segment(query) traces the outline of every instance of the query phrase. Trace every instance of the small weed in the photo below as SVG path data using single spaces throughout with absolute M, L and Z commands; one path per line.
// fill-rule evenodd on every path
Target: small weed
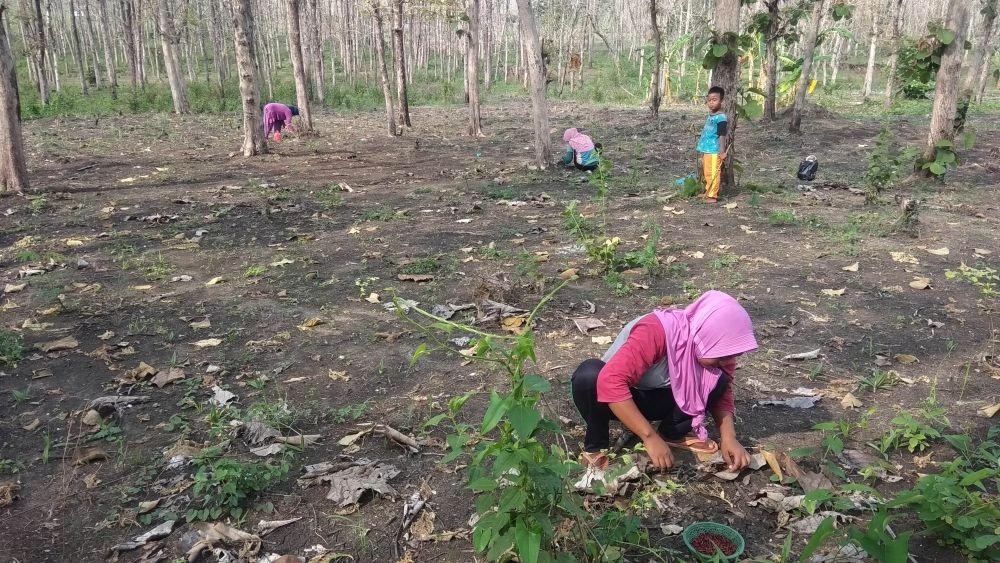
M 604 282 L 616 297 L 626 297 L 631 295 L 633 291 L 631 285 L 620 272 L 610 271 L 605 274 L 603 278 Z
M 24 464 L 14 459 L 0 458 L 0 475 L 7 474 L 15 474 L 24 469 Z
M 437 271 L 441 267 L 436 257 L 428 257 L 416 260 L 404 265 L 400 270 L 401 274 L 416 275 L 422 275 L 431 274 Z
M 389 222 L 397 219 L 399 215 L 390 206 L 382 206 L 375 209 L 365 211 L 358 220 L 359 223 L 372 222 Z
M 739 257 L 732 254 L 726 254 L 712 260 L 709 264 L 711 269 L 718 271 L 719 270 L 727 269 L 738 263 Z
M 260 376 L 250 379 L 247 382 L 250 387 L 256 390 L 263 390 L 269 382 L 271 380 L 266 376 L 261 374 Z
M 805 218 L 803 222 L 807 228 L 815 230 L 823 230 L 828 228 L 829 226 L 825 219 L 815 214 L 811 214 Z
M 30 207 L 30 211 L 32 215 L 39 215 L 43 213 L 47 210 L 51 208 L 50 201 L 46 197 L 42 196 L 43 197 L 37 197 L 31 200 Z
M 959 267 L 958 271 L 948 270 L 944 273 L 947 279 L 954 279 L 959 278 L 978 288 L 983 296 L 991 299 L 1000 296 L 1000 273 L 997 269 L 982 265 L 975 267 L 970 267 L 963 263 Z
M 164 426 L 164 430 L 167 432 L 179 432 L 183 434 L 187 434 L 189 429 L 189 424 L 186 418 L 178 414 L 173 414 Z
M 9 330 L 0 328 L 0 365 L 4 365 L 15 366 L 22 359 L 24 352 L 23 338 L 19 333 Z
M 251 265 L 246 268 L 243 274 L 244 277 L 249 279 L 261 277 L 267 272 L 267 268 L 261 265 Z
M 15 405 L 19 405 L 31 399 L 31 390 L 30 386 L 23 389 L 13 389 L 10 391 L 11 397 Z
M 760 207 L 761 203 L 760 193 L 753 192 L 748 201 L 748 206 L 753 207 Z
M 115 443 L 120 444 L 123 442 L 124 438 L 122 429 L 116 424 L 110 421 L 102 421 L 97 429 L 90 436 L 88 441 L 98 441 L 102 440 L 109 443 Z
M 486 197 L 493 200 L 503 200 L 512 201 L 517 199 L 518 195 L 516 191 L 510 188 L 495 188 L 486 193 Z
M 867 390 L 874 392 L 894 386 L 897 382 L 895 374 L 890 371 L 874 368 L 870 374 L 858 377 L 858 389 L 863 391 Z
M 794 213 L 789 211 L 777 211 L 770 214 L 768 218 L 768 221 L 770 225 L 778 227 L 785 226 L 793 226 L 797 225 L 801 222 Z
M 267 424 L 274 427 L 289 427 L 296 422 L 296 416 L 294 413 L 284 401 L 274 402 L 260 401 L 252 404 L 247 408 L 243 418 L 246 421 L 256 420 Z
M 15 260 L 19 263 L 36 263 L 42 261 L 42 256 L 37 252 L 29 250 L 25 250 L 16 255 Z
M 337 408 L 333 408 L 328 411 L 327 417 L 332 423 L 341 424 L 358 420 L 365 414 L 370 407 L 370 400 L 364 402 Z
M 356 278 L 354 283 L 356 287 L 358 287 L 360 297 L 368 297 L 375 282 L 379 281 L 380 278 L 376 277 L 369 277 L 365 278 Z
M 903 411 L 896 415 L 890 422 L 891 426 L 888 432 L 882 436 L 875 446 L 883 455 L 887 455 L 889 451 L 905 447 L 911 453 L 924 451 L 933 440 L 941 439 L 943 430 L 950 426 L 945 409 L 937 405 L 933 400 L 929 400 L 919 411 Z
M 41 459 L 43 464 L 48 463 L 52 446 L 53 446 L 54 442 L 50 434 L 46 434 L 43 438 L 43 446 L 41 454 Z
M 690 176 L 684 178 L 678 190 L 679 195 L 684 198 L 692 198 L 702 194 L 705 188 L 697 179 Z
M 660 263 L 658 251 L 658 247 L 662 234 L 662 230 L 659 225 L 651 221 L 647 221 L 645 226 L 646 238 L 644 245 L 641 249 L 626 253 L 624 260 L 627 267 L 632 268 L 642 268 L 650 276 L 656 276 L 660 274 L 662 270 Z
M 519 274 L 534 281 L 542 279 L 542 275 L 540 266 L 542 262 L 541 257 L 529 251 L 524 251 L 519 255 L 518 270 Z
M 343 196 L 339 187 L 337 184 L 332 184 L 325 189 L 318 191 L 315 195 L 315 197 L 326 209 L 330 210 L 342 207 L 346 204 L 345 203 Z
M 510 258 L 511 254 L 509 251 L 498 249 L 492 240 L 488 245 L 484 246 L 479 249 L 479 253 L 483 258 L 493 260 L 506 260 Z
M 248 463 L 222 456 L 220 447 L 212 447 L 204 450 L 192 459 L 196 470 L 192 492 L 198 506 L 187 510 L 185 516 L 188 522 L 214 520 L 227 515 L 239 521 L 245 516 L 248 503 L 258 495 L 270 489 L 287 475 L 291 465 L 291 456 L 287 454 L 279 460 L 256 461 Z
M 172 265 L 165 261 L 161 254 L 157 254 L 156 260 L 151 262 L 142 259 L 143 264 L 142 269 L 148 281 L 155 281 L 164 279 L 175 269 Z
M 566 231 L 578 238 L 586 238 L 596 233 L 597 229 L 596 225 L 590 220 L 584 217 L 578 210 L 579 201 L 575 200 L 569 202 L 562 213 L 563 221 L 563 226 Z

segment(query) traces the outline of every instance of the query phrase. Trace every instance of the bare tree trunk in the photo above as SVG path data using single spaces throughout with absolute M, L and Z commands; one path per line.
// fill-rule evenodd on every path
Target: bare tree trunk
M 658 117 L 661 101 L 660 87 L 663 55 L 662 48 L 662 34 L 657 20 L 658 10 L 656 0 L 649 0 L 651 30 L 655 45 L 655 61 L 652 72 L 650 88 L 650 108 L 651 116 L 655 118 Z
M 12 193 L 20 193 L 28 187 L 28 181 L 20 115 L 20 105 L 15 62 L 10 47 L 10 43 L 4 18 L 7 8 L 6 4 L 0 3 L 0 104 L 2 108 L 0 112 L 0 196 Z
M 296 97 L 301 119 L 304 124 L 304 131 L 312 131 L 313 125 L 309 106 L 308 89 L 305 73 L 301 42 L 300 17 L 300 0 L 286 0 L 287 14 L 287 25 L 290 43 L 291 59 L 296 89 Z
M 376 53 L 383 93 L 387 118 L 387 127 L 389 136 L 394 137 L 400 135 L 400 130 L 396 123 L 387 65 L 385 59 L 385 46 L 383 24 L 383 18 L 379 4 L 379 0 L 371 0 L 371 5 L 373 13 L 374 27 L 374 31 L 375 35 L 374 40 Z
M 102 82 L 100 64 L 100 59 L 98 49 L 99 39 L 94 27 L 90 4 L 89 0 L 84 1 L 84 12 L 87 25 L 88 39 L 90 48 L 89 52 L 94 76 L 95 86 L 99 91 L 102 86 Z
M 312 71 L 315 99 L 322 104 L 325 102 L 325 74 L 322 57 L 322 43 L 319 31 L 319 21 L 321 17 L 321 12 L 318 7 L 317 0 L 307 0 L 309 17 L 307 24 L 308 41 Z
M 406 60 L 403 37 L 403 7 L 405 0 L 392 0 L 393 18 L 392 41 L 394 55 L 397 101 L 397 122 L 400 127 L 405 126 L 412 127 L 409 110 L 407 84 Z
M 232 8 L 235 50 L 240 82 L 240 89 L 243 109 L 244 139 L 242 150 L 244 156 L 248 157 L 267 153 L 268 151 L 263 129 L 259 92 L 256 82 L 257 69 L 254 59 L 252 39 L 249 35 L 251 15 L 250 0 L 232 0 Z
M 479 20 L 480 4 L 479 0 L 466 0 L 466 12 L 468 19 L 468 26 L 464 33 L 466 45 L 465 64 L 465 77 L 468 96 L 469 114 L 470 119 L 468 131 L 469 136 L 479 137 L 484 136 L 481 127 L 481 107 L 479 98 L 478 53 Z
M 98 0 L 98 15 L 102 46 L 103 50 L 108 81 L 111 89 L 111 95 L 113 99 L 117 98 L 117 91 L 118 85 L 116 59 L 113 51 L 114 47 L 110 29 L 110 21 L 107 6 L 107 0 Z
M 82 95 L 88 95 L 88 82 L 86 70 L 86 65 L 84 61 L 84 51 L 81 42 L 77 22 L 75 0 L 70 0 L 69 5 L 72 39 L 73 53 L 80 77 Z
M 866 102 L 871 95 L 873 88 L 875 66 L 879 31 L 878 22 L 878 7 L 873 4 L 871 34 L 867 64 L 862 91 L 863 98 Z
M 34 0 L 35 29 L 34 37 L 37 42 L 37 78 L 41 102 L 43 105 L 47 105 L 49 101 L 49 86 L 45 68 L 47 55 L 46 50 L 46 38 L 45 25 L 40 0 Z
M 948 17 L 945 27 L 954 32 L 955 36 L 954 40 L 944 48 L 936 78 L 935 95 L 927 143 L 923 156 L 923 162 L 934 161 L 938 142 L 945 140 L 952 140 L 954 133 L 954 124 L 959 92 L 959 82 L 964 54 L 965 35 L 968 22 L 968 11 L 965 0 L 949 0 L 948 9 Z
M 768 12 L 769 24 L 765 39 L 766 65 L 765 98 L 763 120 L 768 121 L 774 121 L 776 112 L 776 106 L 778 63 L 778 44 L 780 25 L 779 0 L 765 0 L 765 6 Z
M 977 79 L 977 85 L 975 89 L 975 98 L 977 103 L 982 103 L 988 81 L 989 73 L 991 65 L 991 61 L 995 48 L 994 44 L 997 34 L 995 31 L 993 36 L 987 39 L 989 44 L 986 55 Z
M 809 87 L 813 60 L 819 30 L 823 18 L 824 8 L 826 0 L 813 0 L 812 20 L 808 29 L 803 50 L 803 61 L 800 80 L 798 85 L 790 123 L 789 132 L 797 134 L 801 134 L 801 126 L 802 114 L 805 104 L 806 93 Z
M 886 85 L 884 95 L 884 106 L 888 108 L 892 104 L 895 94 L 895 85 L 898 62 L 898 52 L 900 47 L 901 25 L 901 13 L 903 0 L 889 0 L 889 6 L 891 22 L 890 25 L 891 36 L 890 49 L 890 56 L 888 68 Z
M 171 91 L 175 113 L 180 114 L 189 113 L 190 109 L 187 98 L 186 86 L 180 64 L 178 50 L 180 42 L 180 35 L 175 26 L 173 16 L 175 8 L 169 0 L 158 0 L 158 24 L 165 67 Z
M 686 70 L 690 45 L 690 40 L 686 40 L 682 47 L 680 74 L 682 78 L 686 75 Z M 686 0 L 686 4 L 685 11 L 683 29 L 683 35 L 687 35 L 690 30 L 692 7 L 692 0 Z
M 727 151 L 728 157 L 722 162 L 722 176 L 719 194 L 727 196 L 735 195 L 737 191 L 733 166 L 735 155 L 735 135 L 738 123 L 737 103 L 739 92 L 739 79 L 738 38 L 740 27 L 739 17 L 742 0 L 717 0 L 715 10 L 715 31 L 721 35 L 715 40 L 724 42 L 727 46 L 727 52 L 717 63 L 712 72 L 711 85 L 724 88 L 725 92 L 722 108 L 728 119 L 727 141 L 728 147 Z
M 997 14 L 997 0 L 987 0 L 983 10 L 982 39 L 976 42 L 970 64 L 962 86 L 962 98 L 967 97 L 971 99 L 974 90 L 978 84 L 979 77 L 983 65 L 989 66 L 987 54 L 992 54 L 992 36 Z
M 131 0 L 120 0 L 122 24 L 124 35 L 123 42 L 125 49 L 126 59 L 130 69 L 130 73 L 131 87 L 133 94 L 136 92 L 139 80 L 139 66 L 135 35 L 136 33 L 134 7 Z
M 531 82 L 532 115 L 534 127 L 536 163 L 540 169 L 547 169 L 551 163 L 551 142 L 546 95 L 546 80 L 540 42 L 537 29 L 536 20 L 530 0 L 517 0 L 517 7 L 528 60 L 528 70 Z

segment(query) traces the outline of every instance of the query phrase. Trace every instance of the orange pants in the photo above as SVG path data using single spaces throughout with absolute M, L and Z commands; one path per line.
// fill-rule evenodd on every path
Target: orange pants
M 703 179 L 705 186 L 705 194 L 707 198 L 717 199 L 721 180 L 722 164 L 722 160 L 718 154 L 702 154 L 702 165 Z

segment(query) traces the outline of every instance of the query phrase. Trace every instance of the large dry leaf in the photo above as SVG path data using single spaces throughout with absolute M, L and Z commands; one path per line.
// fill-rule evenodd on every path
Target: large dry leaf
M 579 270 L 578 268 L 570 268 L 562 272 L 557 276 L 562 280 L 567 280 L 572 278 L 578 274 Z
M 609 336 L 596 336 L 592 338 L 592 342 L 599 345 L 609 345 L 613 342 L 613 338 Z
M 913 355 L 907 354 L 896 354 L 893 359 L 897 362 L 906 365 L 917 363 L 919 363 L 919 359 Z
M 862 402 L 858 399 L 851 393 L 848 393 L 842 398 L 841 403 L 842 407 L 849 409 L 859 408 L 862 406 Z
M 822 289 L 821 292 L 824 295 L 832 297 L 842 296 L 846 291 L 846 287 L 839 289 Z
M 949 255 L 950 251 L 947 247 L 941 247 L 943 248 L 933 249 L 928 248 L 926 251 L 931 254 L 939 256 L 944 256 Z
M 908 284 L 911 288 L 919 290 L 923 290 L 928 289 L 931 285 L 931 279 L 927 277 L 917 276 Z
M 160 388 L 168 384 L 185 378 L 185 373 L 182 369 L 174 367 L 166 371 L 162 371 L 156 374 L 150 382 L 155 386 Z
M 768 450 L 762 450 L 761 452 L 767 464 L 778 478 L 779 483 L 783 480 L 783 473 L 777 456 L 772 452 Z
M 207 286 L 212 286 L 220 284 L 229 281 L 222 276 L 217 276 L 212 278 L 204 284 Z
M 900 263 L 908 264 L 912 264 L 916 265 L 919 264 L 919 260 L 911 254 L 907 252 L 903 251 L 889 253 L 893 261 Z
M 158 369 L 143 362 L 140 362 L 138 366 L 135 368 L 126 372 L 123 380 L 129 382 L 135 382 L 142 381 L 158 373 Z
M 804 492 L 808 493 L 818 489 L 833 490 L 833 483 L 824 475 L 804 470 L 793 460 L 786 453 L 781 453 L 778 457 L 780 463 L 786 474 L 796 479 Z
M 197 347 L 201 348 L 208 347 L 214 347 L 219 345 L 222 343 L 222 339 L 216 338 L 208 338 L 191 343 Z
M 325 324 L 325 322 L 322 318 L 318 317 L 313 317 L 306 320 L 303 324 L 298 327 L 300 331 L 309 331 L 318 325 Z
M 381 302 L 379 293 L 371 292 L 369 296 L 365 298 L 366 301 L 373 304 L 377 304 Z
M 590 331 L 597 328 L 605 327 L 606 325 L 601 320 L 591 317 L 586 318 L 574 318 L 573 321 L 578 330 L 585 335 Z
M 18 285 L 10 284 L 6 284 L 4 289 L 4 293 L 16 293 L 22 291 L 27 285 L 27 283 L 17 284 Z
M 406 281 L 422 283 L 425 282 L 433 281 L 434 277 L 433 275 L 425 274 L 400 274 L 396 277 L 401 281 Z
M 211 323 L 210 319 L 206 318 L 200 321 L 195 321 L 188 324 L 191 328 L 196 330 L 201 329 L 207 329 L 211 327 Z
M 51 352 L 72 349 L 78 347 L 79 345 L 78 341 L 73 336 L 67 336 L 54 341 L 36 344 L 35 347 L 39 350 L 46 353 Z
M 789 354 L 781 358 L 784 360 L 808 360 L 815 359 L 819 357 L 821 353 L 821 347 L 807 352 Z
M 987 418 L 991 418 L 997 414 L 997 412 L 1000 412 L 1000 403 L 996 404 L 982 407 L 977 412 L 982 416 Z
M 845 271 L 852 272 L 858 272 L 859 268 L 859 262 L 856 262 L 849 265 L 842 267 L 841 269 Z
M 514 316 L 501 319 L 501 325 L 503 329 L 518 335 L 524 334 L 527 330 L 527 316 Z
M 363 495 L 369 491 L 382 495 L 393 497 L 397 495 L 397 491 L 387 482 L 399 474 L 400 470 L 394 466 L 377 462 L 366 465 L 356 465 L 326 476 L 321 479 L 330 483 L 330 489 L 327 495 L 327 499 L 335 502 L 338 506 L 343 507 L 358 503 Z

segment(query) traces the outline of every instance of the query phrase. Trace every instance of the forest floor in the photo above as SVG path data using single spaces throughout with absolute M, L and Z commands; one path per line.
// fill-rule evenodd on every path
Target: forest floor
M 910 184 L 904 193 L 921 199 L 918 237 L 895 231 L 896 204 L 867 206 L 859 193 L 880 122 L 817 111 L 807 115 L 802 136 L 788 136 L 785 123 L 740 125 L 743 192 L 714 206 L 677 196 L 674 181 L 692 171 L 704 110 L 694 106 L 669 109 L 654 123 L 643 110 L 557 105 L 551 115 L 555 131 L 577 125 L 603 143 L 614 170 L 605 214 L 585 173 L 531 170 L 530 108 L 524 103 L 484 108 L 486 139 L 465 138 L 463 108 L 413 109 L 414 130 L 401 139 L 386 138 L 381 114 L 322 115 L 316 137 L 285 139 L 270 155 L 248 160 L 232 154 L 242 140 L 237 118 L 152 116 L 31 122 L 26 129 L 33 185 L 28 197 L 0 199 L 0 320 L 5 331 L 0 355 L 19 356 L 14 331 L 24 339 L 20 362 L 0 364 L 0 492 L 0 561 L 176 561 L 199 536 L 183 514 L 199 505 L 190 456 L 229 439 L 227 456 L 264 466 L 237 428 L 256 418 L 287 436 L 318 435 L 318 442 L 266 458 L 292 462 L 287 477 L 255 476 L 266 489 L 234 528 L 257 534 L 257 521 L 298 519 L 263 536 L 259 554 L 317 554 L 321 548 L 362 560 L 463 561 L 475 559 L 468 533 L 473 499 L 455 465 L 440 465 L 447 430 L 423 426 L 453 398 L 474 391 L 466 421 L 484 409 L 490 390 L 505 387 L 505 375 L 437 351 L 410 365 L 423 337 L 386 308 L 391 289 L 425 307 L 495 301 L 530 310 L 567 268 L 581 275 L 558 293 L 537 318 L 537 372 L 553 382 L 544 407 L 563 426 L 574 457 L 583 434 L 566 385 L 577 363 L 601 355 L 622 325 L 657 306 L 684 303 L 711 287 L 739 297 L 753 317 L 761 350 L 744 358 L 735 381 L 739 436 L 754 451 L 784 452 L 821 443 L 816 423 L 859 419 L 871 408 L 870 423 L 847 431 L 847 448 L 869 461 L 858 464 L 830 455 L 848 478 L 891 494 L 952 455 L 941 440 L 925 451 L 890 450 L 887 463 L 866 443 L 882 436 L 901 409 L 920 409 L 931 398 L 946 410 L 953 433 L 982 437 L 992 422 L 977 411 L 999 401 L 997 302 L 966 281 L 944 276 L 962 264 L 997 265 L 1000 212 L 995 183 L 1000 114 L 973 116 L 978 142 L 945 181 Z M 688 558 L 679 536 L 663 535 L 660 525 L 710 520 L 730 524 L 747 538 L 746 558 L 776 555 L 800 510 L 782 514 L 749 504 L 774 482 L 768 466 L 726 482 L 683 461 L 668 477 L 677 487 L 638 482 L 612 504 L 643 515 L 653 543 Z M 640 248 L 650 220 L 662 227 L 660 276 L 628 271 L 610 289 L 563 224 L 562 211 L 571 199 L 629 251 Z M 295 482 L 305 465 L 354 459 L 378 460 L 399 470 L 380 495 L 364 494 L 356 504 L 328 501 L 326 484 L 303 488 Z M 420 542 L 399 540 L 403 504 L 416 491 L 428 498 Z M 887 120 L 896 141 L 917 146 L 925 136 L 926 116 Z M 111 548 L 170 519 L 179 518 L 170 535 L 112 556 Z M 964 560 L 919 533 L 910 544 L 921 560 Z M 813 189 L 800 190 L 793 174 L 805 155 L 817 154 L 821 168 Z M 338 441 L 382 423 L 420 442 L 416 455 L 374 432 Z M 145 401 L 88 411 L 93 399 L 117 394 L 147 397 Z M 813 395 L 811 409 L 758 403 Z M 604 323 L 584 335 L 573 322 L 588 317 Z M 821 470 L 819 455 L 799 460 L 805 471 Z M 784 356 L 819 349 L 815 358 L 797 362 Z M 458 312 L 452 320 L 474 320 L 476 308 Z M 861 407 L 843 406 L 849 392 Z M 498 320 L 480 327 L 502 332 Z M 866 388 L 859 380 L 885 376 Z

